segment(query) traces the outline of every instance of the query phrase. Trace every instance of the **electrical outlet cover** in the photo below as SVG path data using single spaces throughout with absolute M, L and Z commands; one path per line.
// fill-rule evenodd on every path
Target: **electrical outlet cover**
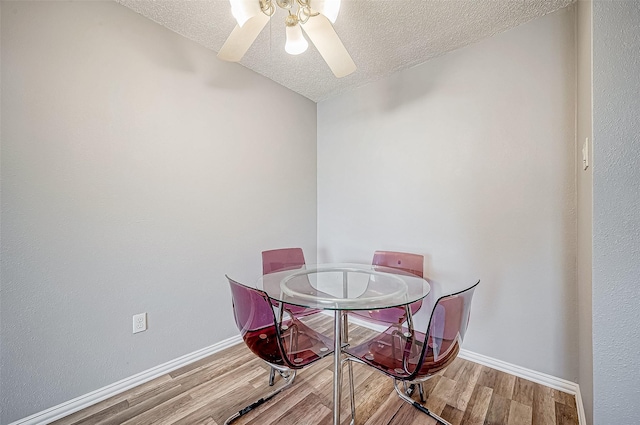
M 147 320 L 146 313 L 141 313 L 133 316 L 133 333 L 136 333 L 144 331 L 147 329 Z

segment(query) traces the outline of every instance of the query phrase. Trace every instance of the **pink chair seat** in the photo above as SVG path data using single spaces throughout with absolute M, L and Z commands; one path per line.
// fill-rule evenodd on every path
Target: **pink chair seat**
M 299 321 L 294 319 L 283 321 L 282 328 L 288 328 L 280 334 L 282 347 L 281 351 L 278 342 L 277 328 L 273 326 L 247 331 L 243 338 L 249 349 L 269 364 L 296 369 L 303 367 L 318 360 L 325 355 L 331 352 L 332 341 L 328 338 L 305 325 Z M 281 355 L 284 351 L 286 358 Z
M 457 338 L 450 340 L 443 340 L 436 355 L 433 346 L 427 347 L 420 369 L 416 370 L 421 359 L 423 341 L 427 340 L 425 334 L 414 331 L 413 341 L 401 336 L 403 332 L 408 332 L 408 328 L 391 327 L 366 343 L 352 348 L 345 349 L 346 353 L 361 360 L 367 364 L 396 379 L 408 378 L 413 374 L 420 376 L 432 375 L 445 368 L 459 353 L 460 345 Z

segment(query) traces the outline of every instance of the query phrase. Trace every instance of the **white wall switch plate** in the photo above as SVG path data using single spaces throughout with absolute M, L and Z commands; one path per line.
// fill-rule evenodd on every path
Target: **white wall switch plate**
M 133 334 L 147 330 L 147 317 L 146 313 L 141 313 L 133 316 Z

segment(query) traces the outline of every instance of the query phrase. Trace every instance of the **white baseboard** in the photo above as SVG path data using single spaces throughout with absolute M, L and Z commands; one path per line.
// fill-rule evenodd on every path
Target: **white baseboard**
M 519 377 L 575 396 L 577 407 L 579 425 L 586 425 L 586 419 L 579 386 L 578 384 L 567 380 L 512 364 L 507 362 L 489 357 L 463 349 L 461 349 L 458 357 Z
M 576 394 L 576 388 L 577 384 L 554 376 L 539 372 L 509 363 L 470 351 L 465 349 L 461 349 L 459 355 L 463 359 L 487 366 L 500 371 L 526 379 L 533 382 L 571 394 Z
M 587 423 L 584 406 L 579 386 L 580 385 L 576 384 L 576 392 L 575 397 L 576 397 L 579 425 L 587 425 Z
M 242 341 L 241 335 L 237 335 L 212 345 L 180 357 L 104 387 L 27 417 L 11 423 L 10 425 L 42 425 L 47 424 L 83 409 L 170 372 L 234 345 Z
M 242 338 L 238 335 L 205 348 L 183 356 L 97 390 L 12 423 L 8 425 L 44 425 L 90 406 L 132 388 L 210 355 L 241 342 Z M 460 350 L 459 357 L 498 370 L 571 394 L 576 397 L 579 425 L 587 425 L 579 385 L 576 383 L 499 360 L 463 349 Z M 368 322 L 351 316 L 349 322 L 378 331 L 384 331 L 386 327 Z M 327 315 L 333 316 L 333 313 L 326 312 Z

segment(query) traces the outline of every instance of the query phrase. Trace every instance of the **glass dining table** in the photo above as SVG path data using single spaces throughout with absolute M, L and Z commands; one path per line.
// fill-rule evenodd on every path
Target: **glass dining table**
M 411 316 L 408 305 L 425 298 L 431 290 L 428 282 L 424 279 L 401 270 L 388 267 L 360 264 L 341 263 L 333 264 L 306 265 L 302 268 L 286 270 L 264 275 L 256 283 L 257 288 L 266 292 L 272 299 L 297 306 L 334 312 L 334 356 L 333 379 L 333 425 L 340 425 L 340 406 L 342 381 L 341 366 L 343 342 L 348 341 L 348 325 L 347 312 L 355 310 L 378 310 L 392 308 L 404 308 L 407 314 L 408 328 L 412 329 Z

